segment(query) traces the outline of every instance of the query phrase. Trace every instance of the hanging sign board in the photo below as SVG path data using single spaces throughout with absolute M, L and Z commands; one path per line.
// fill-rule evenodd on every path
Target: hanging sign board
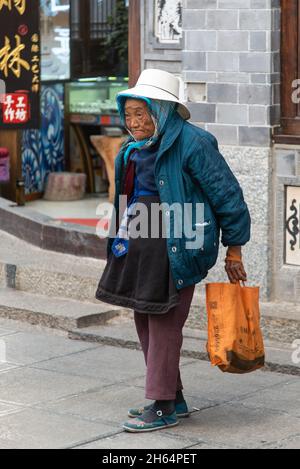
M 39 0 L 0 0 L 0 129 L 36 129 L 40 127 L 40 41 L 39 18 Z

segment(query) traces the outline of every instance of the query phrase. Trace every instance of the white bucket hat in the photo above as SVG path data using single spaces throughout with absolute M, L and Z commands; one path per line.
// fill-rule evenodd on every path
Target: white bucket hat
M 178 103 L 177 111 L 183 119 L 188 120 L 191 116 L 189 111 L 186 106 L 179 101 L 179 97 L 180 83 L 179 79 L 170 73 L 157 69 L 146 69 L 141 74 L 134 88 L 122 91 L 117 96 L 133 95 L 137 97 L 144 97 Z

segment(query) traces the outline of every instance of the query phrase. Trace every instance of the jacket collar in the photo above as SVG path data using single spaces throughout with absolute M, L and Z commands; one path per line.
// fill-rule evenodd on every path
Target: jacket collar
M 163 153 L 169 149 L 172 145 L 182 130 L 185 121 L 176 113 L 171 123 L 167 128 L 162 137 L 157 157 L 157 160 L 159 160 Z

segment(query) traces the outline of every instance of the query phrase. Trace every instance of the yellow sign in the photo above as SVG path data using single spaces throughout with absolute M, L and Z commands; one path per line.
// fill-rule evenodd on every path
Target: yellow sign
M 40 0 L 0 0 L 0 81 L 5 82 L 6 90 L 4 103 L 0 108 L 0 128 L 37 129 L 40 125 L 40 38 L 39 33 L 40 27 L 39 14 Z
M 9 38 L 5 35 L 5 43 L 4 47 L 0 51 L 0 71 L 3 71 L 5 77 L 8 77 L 9 70 L 11 70 L 17 78 L 20 78 L 22 69 L 23 66 L 26 70 L 30 70 L 30 64 L 26 61 L 21 58 L 21 52 L 25 49 L 25 45 L 21 43 L 21 38 L 19 35 L 15 35 L 16 43 L 16 47 L 12 49 Z
M 14 6 L 20 14 L 21 15 L 23 15 L 26 9 L 26 0 L 0 0 L 0 12 L 4 6 L 5 7 L 6 7 L 11 11 Z

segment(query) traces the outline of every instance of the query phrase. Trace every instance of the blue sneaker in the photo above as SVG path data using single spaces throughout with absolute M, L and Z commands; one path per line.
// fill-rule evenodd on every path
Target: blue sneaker
M 184 400 L 183 402 L 175 405 L 175 411 L 178 419 L 179 418 L 186 418 L 190 416 L 190 414 L 186 401 Z M 134 418 L 139 417 L 144 413 L 144 411 L 148 410 L 151 408 L 152 404 L 151 404 L 141 408 L 133 408 L 128 411 L 128 415 L 130 418 Z
M 140 416 L 136 418 L 123 424 L 123 429 L 128 432 L 137 433 L 148 432 L 177 426 L 179 424 L 175 410 L 171 415 L 163 415 L 162 411 L 158 410 L 156 413 L 157 417 L 153 422 L 149 423 L 144 422 Z

